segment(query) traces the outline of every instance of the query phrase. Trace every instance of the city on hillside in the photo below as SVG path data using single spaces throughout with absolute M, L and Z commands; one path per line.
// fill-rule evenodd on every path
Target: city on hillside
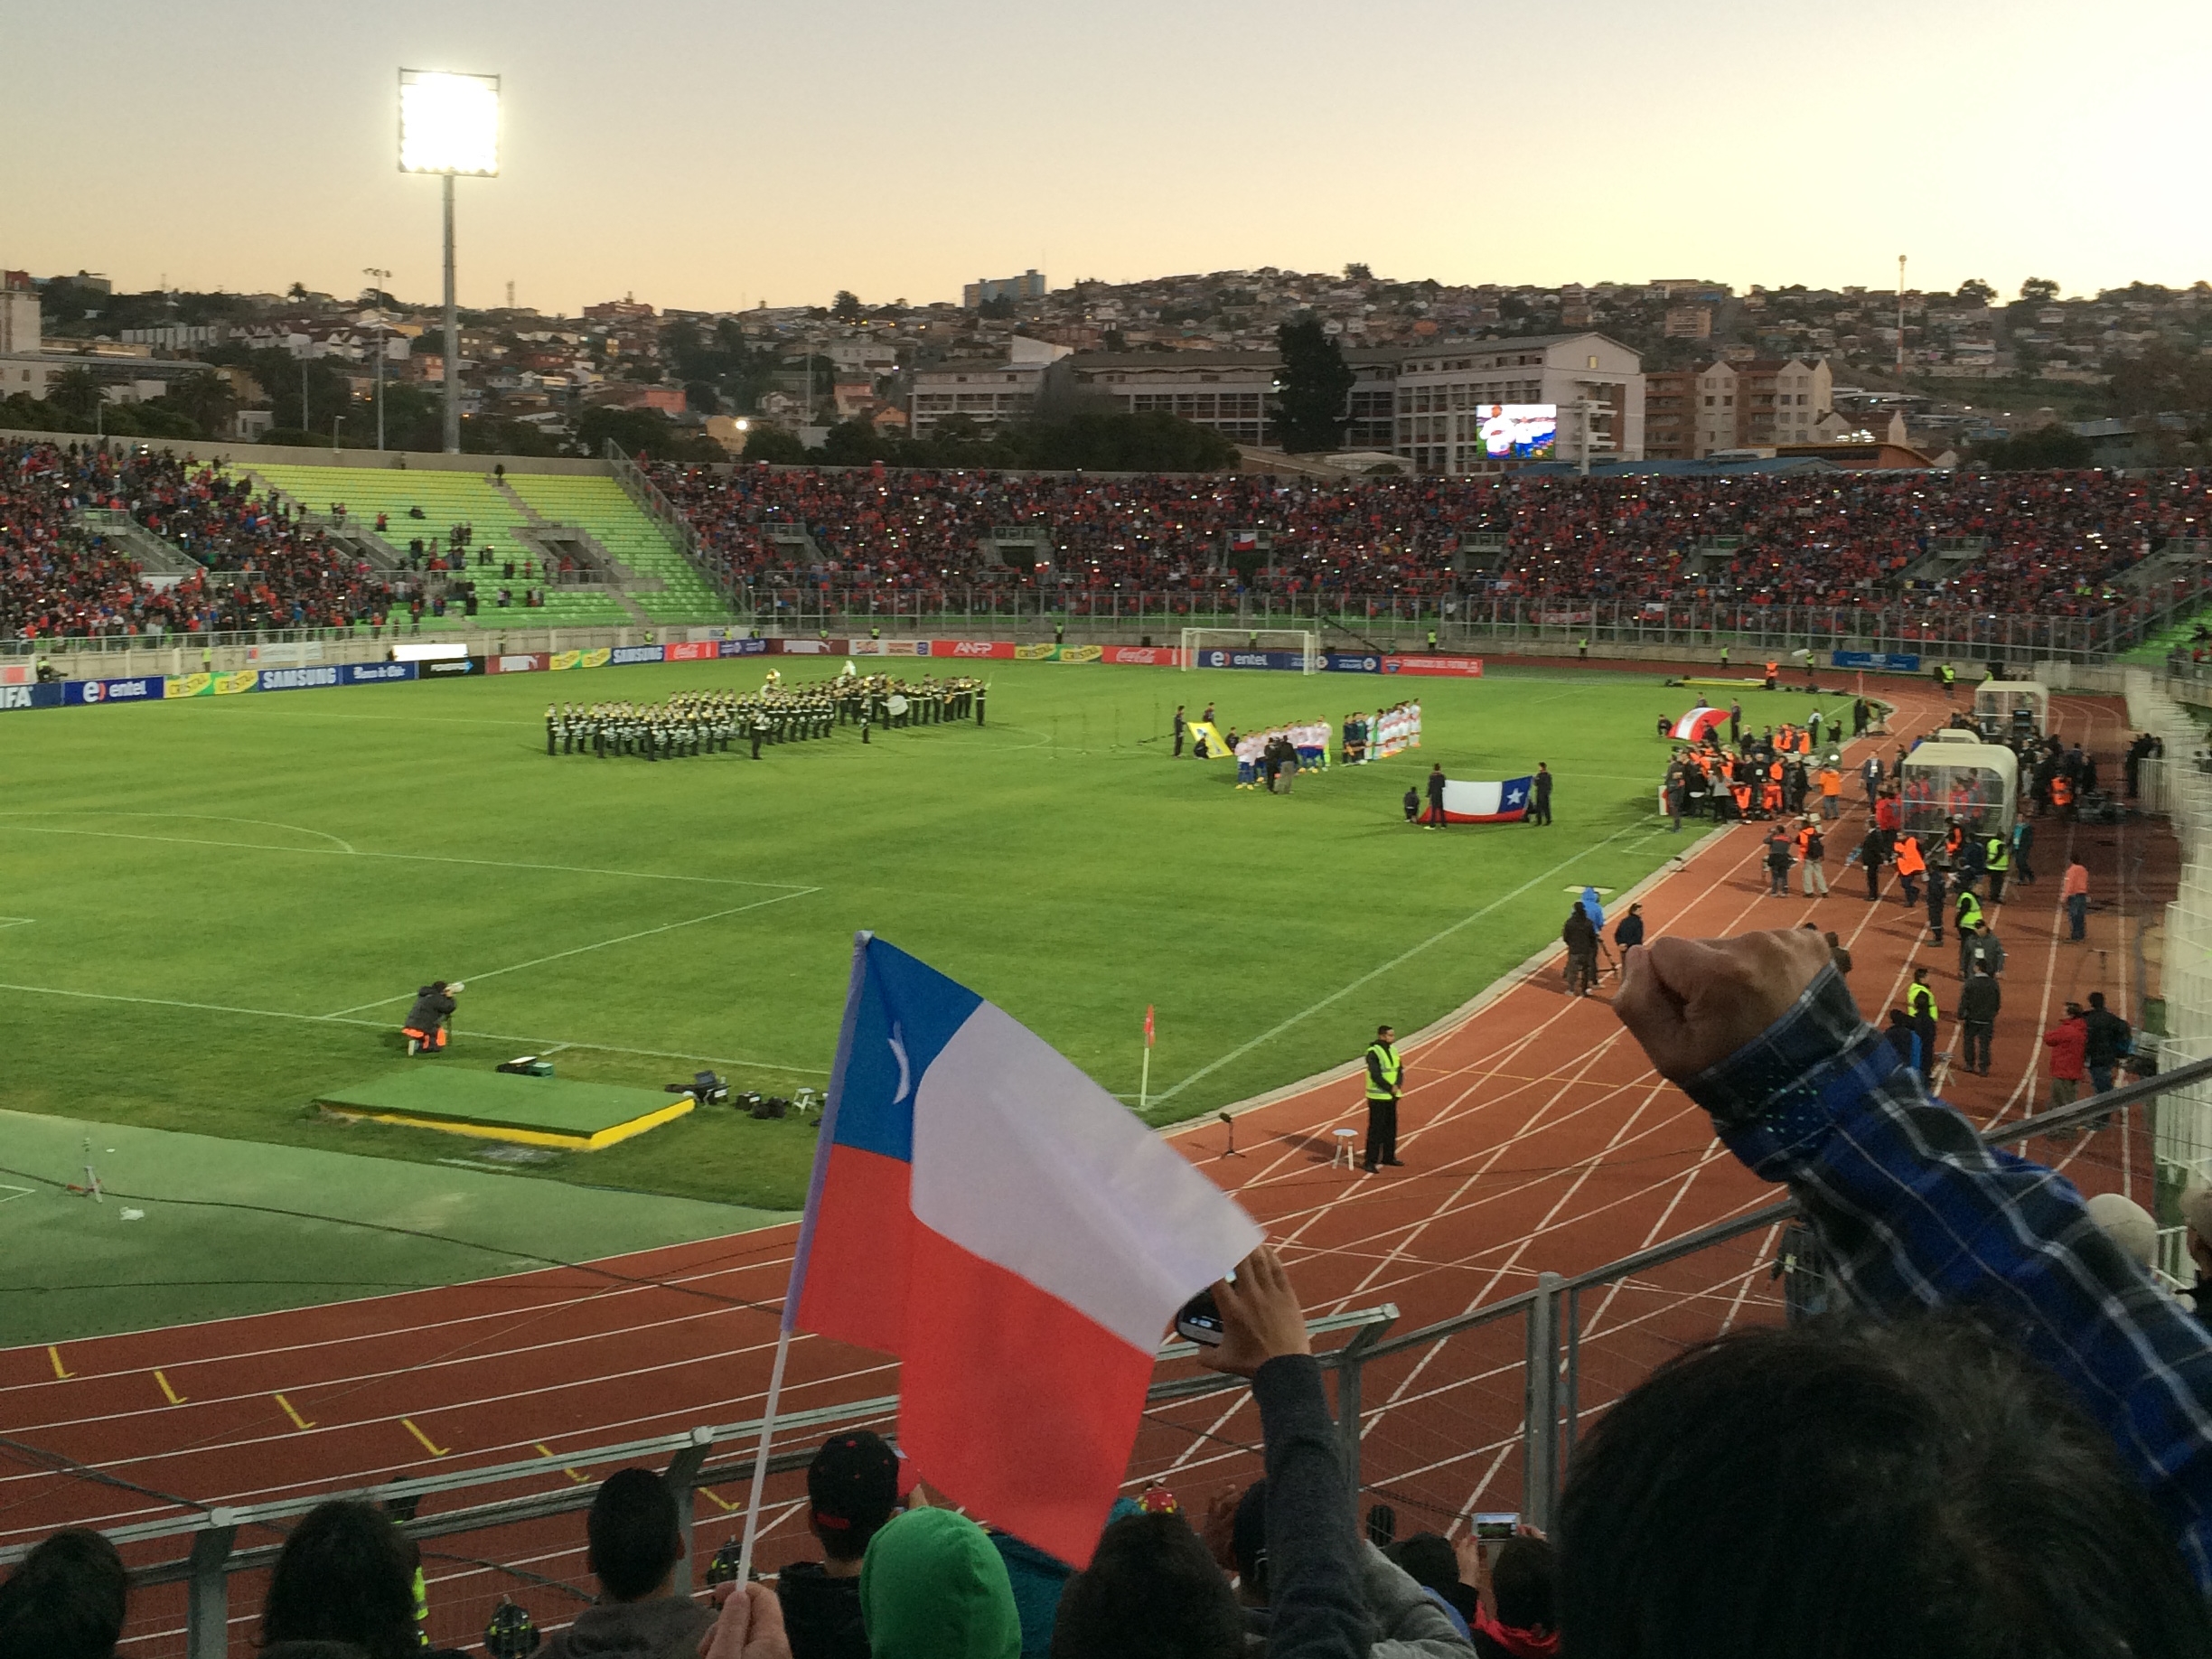
M 2212 287 L 2139 285 L 2082 296 L 2035 277 L 2009 297 L 1975 280 L 1954 291 L 1731 286 L 1698 277 L 1546 287 L 1392 280 L 1355 263 L 1333 275 L 1261 268 L 1054 287 L 1036 270 L 966 284 L 959 301 L 875 301 L 840 291 L 828 304 L 702 312 L 659 306 L 629 294 L 561 317 L 514 304 L 461 313 L 456 362 L 464 449 L 527 455 L 639 451 L 667 459 L 1206 470 L 1241 466 L 1332 473 L 1495 473 L 1531 459 L 1479 441 L 1474 409 L 1526 404 L 1557 409 L 1551 464 L 1614 468 L 1798 455 L 1850 466 L 2181 464 L 2201 458 L 2212 412 Z M 0 271 L 0 427 L 225 443 L 429 451 L 441 445 L 445 348 L 441 309 L 369 286 L 355 294 L 124 292 L 93 273 L 44 276 Z

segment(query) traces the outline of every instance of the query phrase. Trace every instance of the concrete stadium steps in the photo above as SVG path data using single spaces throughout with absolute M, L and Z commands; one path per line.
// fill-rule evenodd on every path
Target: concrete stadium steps
M 642 586 L 630 590 L 633 604 L 653 620 L 698 620 L 728 615 L 728 606 L 676 545 L 612 478 L 508 472 L 505 481 L 511 491 L 547 519 L 583 528 L 616 560 L 645 582 L 659 582 L 658 591 Z
M 347 507 L 347 527 L 372 526 L 378 511 L 388 515 L 384 539 L 401 551 L 416 535 L 442 547 L 453 524 L 465 522 L 475 528 L 470 553 L 489 546 L 502 563 L 508 556 L 536 558 L 537 550 L 523 534 L 533 527 L 531 519 L 483 474 L 423 470 L 375 470 L 246 462 L 238 467 L 260 485 L 303 504 L 317 520 L 325 520 L 333 501 Z M 604 592 L 576 592 L 548 587 L 544 607 L 528 612 L 516 607 L 509 614 L 544 626 L 620 625 L 635 619 L 619 599 Z M 493 566 L 491 581 L 472 566 L 480 586 L 480 623 L 496 611 L 492 596 L 500 584 Z M 510 585 L 517 591 L 538 583 L 519 578 Z M 409 518 L 410 509 L 420 506 L 424 518 Z

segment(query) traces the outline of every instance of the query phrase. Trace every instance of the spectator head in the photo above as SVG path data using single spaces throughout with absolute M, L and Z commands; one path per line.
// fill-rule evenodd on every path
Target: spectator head
M 1201 1542 L 1179 1514 L 1144 1514 L 1117 1521 L 1106 1528 L 1089 1568 L 1071 1579 L 1062 1595 L 1052 1635 L 1052 1659 L 1237 1659 L 1243 1650 L 1243 1621 L 1233 1591 Z
M 1019 1659 L 1021 1627 L 1006 1561 L 978 1523 L 948 1509 L 922 1508 L 903 1514 L 881 1528 L 868 1546 L 859 1579 L 861 1607 L 873 1659 L 930 1659 L 956 1654 L 962 1659 Z
M 414 1597 L 415 1551 L 383 1510 L 360 1500 L 339 1500 L 321 1504 L 299 1521 L 283 1546 L 265 1598 L 261 1622 L 264 1646 L 287 1642 L 332 1641 L 353 1644 L 370 1659 L 410 1659 L 420 1652 Z
M 2064 1016 L 2067 1020 L 2072 1020 L 2081 1018 L 2085 1010 L 2079 1002 L 2068 1001 L 2064 1006 Z
M 1490 1570 L 1498 1623 L 1513 1629 L 1546 1632 L 1557 1629 L 1556 1592 L 1558 1574 L 1555 1549 L 1548 1540 L 1517 1535 L 1503 1543 Z
M 2212 1184 L 2208 1184 L 2203 1176 L 2191 1170 L 2177 1200 L 2179 1214 L 2190 1232 L 2201 1242 L 2212 1245 Z
M 2087 1005 L 2089 1008 L 2102 1011 L 2105 1009 L 2106 1004 L 2104 994 L 2101 991 L 2092 991 L 2087 998 Z
M 877 1434 L 863 1430 L 839 1434 L 823 1442 L 809 1467 L 808 1481 L 811 1529 L 830 1559 L 849 1562 L 862 1560 L 872 1539 L 900 1507 L 900 1467 L 896 1452 Z
M 639 1467 L 618 1469 L 604 1482 L 595 1498 L 587 1521 L 588 1564 L 608 1599 L 620 1603 L 638 1602 L 665 1592 L 670 1576 L 683 1553 L 677 1502 L 666 1481 L 657 1472 Z
M 1929 970 L 1926 966 L 1915 966 L 1912 975 L 1913 981 L 1916 985 L 1925 983 Z
M 120 1637 L 126 1613 L 128 1578 L 116 1549 L 102 1534 L 87 1529 L 72 1528 L 56 1532 L 35 1546 L 0 1588 L 0 1655 L 38 1655 L 40 1659 L 108 1659 Z
M 1394 1028 L 1387 1023 L 1379 1026 L 1377 1032 L 1377 1040 L 1385 1043 L 1391 1042 L 1394 1035 Z
M 1399 1543 L 1389 1552 L 1397 1564 L 1420 1586 L 1448 1597 L 1461 1583 L 1457 1555 L 1450 1542 L 1440 1535 L 1426 1532 L 1411 1535 Z
M 2153 1217 L 2139 1204 L 2121 1193 L 2106 1192 L 2087 1198 L 2085 1207 L 2092 1222 L 2132 1261 L 2147 1273 L 2152 1270 L 2156 1254 L 2158 1227 Z
M 1886 1324 L 1831 1319 L 1733 1333 L 1679 1355 L 1617 1403 L 1579 1450 L 1561 1506 L 1559 1534 L 1561 1647 L 1577 1658 L 1827 1659 L 1875 1652 L 1907 1659 L 1977 1653 L 2042 1659 L 2085 1654 L 2206 1653 L 2212 1622 L 2167 1527 L 2120 1467 L 2108 1438 L 2085 1417 L 2055 1379 L 1978 1326 L 1934 1315 Z

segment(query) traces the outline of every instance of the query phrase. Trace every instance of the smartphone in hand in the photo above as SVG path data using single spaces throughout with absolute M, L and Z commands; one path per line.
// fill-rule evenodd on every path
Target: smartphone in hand
M 1212 1290 L 1208 1289 L 1200 1292 L 1185 1304 L 1176 1316 L 1174 1326 L 1176 1335 L 1186 1340 L 1209 1346 L 1220 1345 L 1226 1336 L 1225 1326 Z

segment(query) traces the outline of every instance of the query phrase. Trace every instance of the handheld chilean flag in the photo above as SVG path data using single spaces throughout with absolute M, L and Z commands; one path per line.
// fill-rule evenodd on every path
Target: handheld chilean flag
M 1678 740 L 1693 743 L 1699 742 L 1711 731 L 1725 723 L 1728 718 L 1728 711 L 1709 707 L 1701 707 L 1693 709 L 1681 718 L 1673 728 L 1673 736 Z
M 1445 784 L 1443 806 L 1447 821 L 1457 823 L 1520 822 L 1525 820 L 1532 787 L 1532 777 L 1524 777 L 1503 782 L 1471 782 L 1448 779 Z
M 919 1475 L 979 1516 L 1064 1561 L 1087 1565 L 1127 1469 L 1159 1343 L 1178 1307 L 1258 1247 L 1263 1234 L 1232 1200 L 1073 1065 L 1001 1010 L 910 956 L 865 933 L 857 937 L 853 972 L 784 1315 L 785 1326 L 897 1355 L 902 1363 L 899 1438 Z

